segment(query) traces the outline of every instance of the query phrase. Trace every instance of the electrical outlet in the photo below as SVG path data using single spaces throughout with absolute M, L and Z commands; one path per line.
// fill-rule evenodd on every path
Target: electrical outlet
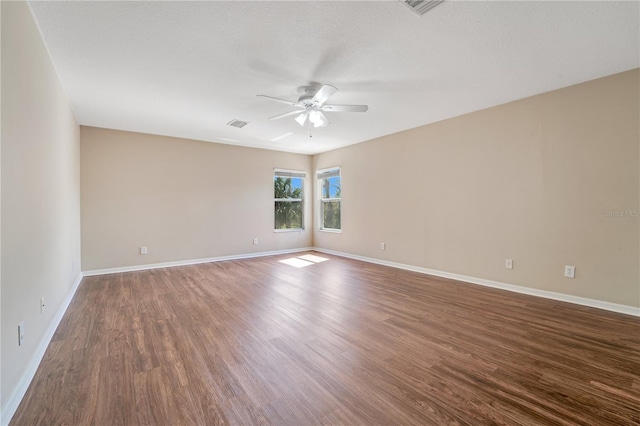
M 140 255 L 146 255 L 148 254 L 148 250 L 146 246 L 142 246 L 141 248 L 140 246 Z
M 45 306 L 45 301 L 44 297 L 40 299 L 40 305 L 41 315 L 44 314 Z
M 24 322 L 23 322 L 18 325 L 18 345 L 20 346 L 23 344 L 25 336 L 25 327 Z
M 513 269 L 513 260 L 511 259 L 506 259 L 505 264 L 505 268 L 508 269 Z
M 387 245 L 383 242 L 380 243 L 380 248 L 381 250 L 385 250 L 386 246 Z
M 566 265 L 565 268 L 564 276 L 568 278 L 575 278 L 575 266 L 572 266 Z
M 255 237 L 253 239 L 253 245 L 258 245 L 258 239 L 259 238 Z

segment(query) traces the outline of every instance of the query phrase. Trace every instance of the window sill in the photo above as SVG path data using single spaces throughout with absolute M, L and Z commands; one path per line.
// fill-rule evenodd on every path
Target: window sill
M 279 233 L 296 232 L 300 232 L 304 231 L 304 228 L 290 228 L 286 229 L 274 229 L 273 233 Z
M 321 228 L 318 230 L 322 232 L 333 233 L 340 233 L 342 232 L 341 229 L 333 229 Z

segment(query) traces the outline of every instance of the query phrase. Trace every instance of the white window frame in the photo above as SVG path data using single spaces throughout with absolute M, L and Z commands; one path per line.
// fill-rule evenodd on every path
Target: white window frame
M 273 222 L 274 228 L 274 232 L 298 232 L 305 229 L 305 216 L 304 212 L 305 208 L 305 203 L 304 201 L 306 189 L 306 171 L 283 169 L 275 168 L 272 178 L 274 181 L 276 177 L 302 178 L 302 198 L 275 198 L 275 193 L 273 198 L 274 216 Z M 301 202 L 301 213 L 302 215 L 300 228 L 287 228 L 281 229 L 275 228 L 275 206 L 276 202 Z
M 323 188 L 322 183 L 324 179 L 339 176 L 340 178 L 340 186 L 342 190 L 342 183 L 341 168 L 340 166 L 317 170 L 316 175 L 316 179 L 319 197 L 318 198 L 319 202 L 318 217 L 320 226 L 319 227 L 319 231 L 336 233 L 342 233 L 342 227 L 338 229 L 334 228 L 328 228 L 324 226 L 324 207 L 326 202 L 339 202 L 340 204 L 341 221 L 340 226 L 342 226 L 342 205 L 341 198 L 323 198 Z

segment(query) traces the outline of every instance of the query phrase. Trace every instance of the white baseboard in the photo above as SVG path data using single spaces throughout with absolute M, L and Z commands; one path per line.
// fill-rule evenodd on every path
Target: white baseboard
M 404 264 L 356 255 L 315 247 L 314 251 L 322 252 L 339 256 L 367 262 L 431 275 L 474 284 L 506 290 L 519 293 L 576 304 L 605 310 L 640 317 L 640 307 L 636 307 L 581 297 L 521 286 L 458 274 Z
M 242 254 L 216 257 L 169 262 L 121 267 L 87 271 L 83 271 L 83 276 L 91 276 L 118 273 L 138 271 L 162 268 L 175 267 L 230 260 L 246 259 L 260 257 L 301 252 L 315 250 L 309 246 L 303 248 L 299 248 L 271 251 Z
M 4 426 L 8 425 L 16 411 L 34 377 L 48 346 L 70 303 L 74 296 L 83 277 L 83 273 L 79 273 L 72 286 L 52 320 L 48 328 L 39 343 L 17 385 L 8 399 L 0 414 L 0 424 Z

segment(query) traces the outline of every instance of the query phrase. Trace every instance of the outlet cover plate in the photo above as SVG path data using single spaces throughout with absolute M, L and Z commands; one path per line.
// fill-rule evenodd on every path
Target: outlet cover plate
M 24 322 L 23 322 L 18 325 L 18 336 L 19 340 L 18 341 L 18 345 L 20 346 L 23 344 L 25 336 L 25 327 Z
M 564 276 L 568 278 L 575 278 L 575 266 L 571 266 L 567 265 L 565 267 L 565 271 Z

